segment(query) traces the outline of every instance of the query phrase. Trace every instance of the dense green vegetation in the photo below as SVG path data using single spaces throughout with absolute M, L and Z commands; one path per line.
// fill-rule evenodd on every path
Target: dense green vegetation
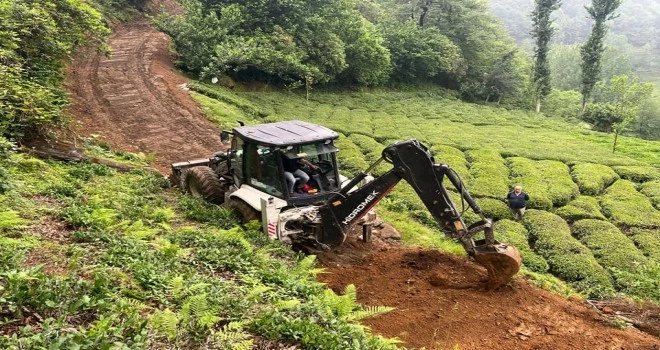
M 256 335 L 266 339 L 300 344 L 308 348 L 395 348 L 390 341 L 370 335 L 355 321 L 390 309 L 375 307 L 364 308 L 357 304 L 355 287 L 349 286 L 343 296 L 337 296 L 315 280 L 314 258 L 295 254 L 287 247 L 262 235 L 258 224 L 241 229 L 231 212 L 162 188 L 168 184 L 161 175 L 137 170 L 123 175 L 102 165 L 86 164 L 69 165 L 14 155 L 8 168 L 11 189 L 0 197 L 0 313 L 4 322 L 0 345 L 3 349 L 50 348 L 195 348 L 251 349 Z
M 85 2 L 65 0 L 31 1 L 1 0 L 0 5 L 0 70 L 2 74 L 0 81 L 0 137 L 7 137 L 17 139 L 44 133 L 44 129 L 60 123 L 65 119 L 61 111 L 67 102 L 66 93 L 59 87 L 64 78 L 63 68 L 75 47 L 89 43 L 99 43 L 108 32 L 99 13 Z

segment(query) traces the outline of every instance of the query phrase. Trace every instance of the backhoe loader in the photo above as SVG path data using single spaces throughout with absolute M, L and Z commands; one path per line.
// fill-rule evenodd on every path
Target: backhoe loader
M 489 285 L 493 288 L 506 284 L 520 268 L 521 258 L 517 248 L 495 240 L 492 224 L 468 192 L 456 172 L 448 165 L 436 162 L 427 147 L 416 140 L 401 141 L 386 146 L 379 160 L 350 180 L 341 175 L 337 166 L 337 148 L 333 145 L 339 134 L 330 129 L 303 121 L 286 121 L 250 126 L 242 125 L 222 134 L 221 138 L 226 142 L 231 138 L 231 148 L 226 152 L 218 152 L 210 158 L 174 163 L 170 180 L 186 192 L 235 210 L 244 221 L 261 220 L 265 235 L 289 243 L 315 244 L 322 247 L 336 247 L 344 242 L 350 229 L 356 225 L 363 225 L 365 231 L 373 225 L 375 218 L 373 207 L 388 194 L 399 181 L 404 180 L 410 184 L 446 235 L 457 240 L 471 257 L 488 270 Z M 292 186 L 286 180 L 284 165 L 285 160 L 305 158 L 314 168 L 303 169 L 310 179 L 296 192 L 287 191 Z M 461 198 L 481 219 L 468 227 L 444 186 L 445 178 L 461 193 Z M 392 164 L 391 170 L 375 178 L 368 174 L 383 161 Z M 483 232 L 485 238 L 480 240 L 472 239 L 478 232 Z M 294 177 L 295 182 L 301 181 L 300 177 Z

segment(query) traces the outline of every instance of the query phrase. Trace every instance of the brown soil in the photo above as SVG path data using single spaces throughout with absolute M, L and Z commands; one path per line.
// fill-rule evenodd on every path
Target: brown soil
M 154 166 L 163 173 L 168 173 L 170 163 L 208 157 L 223 147 L 219 139 L 219 130 L 203 114 L 198 106 L 183 87 L 188 79 L 174 69 L 172 56 L 169 51 L 169 38 L 143 18 L 116 27 L 108 42 L 113 55 L 106 57 L 90 50 L 80 53 L 69 70 L 67 86 L 72 95 L 72 106 L 69 112 L 75 120 L 82 123 L 77 132 L 83 136 L 98 135 L 115 149 L 155 154 Z
M 387 314 L 364 320 L 374 333 L 397 338 L 405 342 L 403 346 L 433 349 L 451 349 L 456 344 L 462 349 L 660 349 L 660 339 L 634 329 L 620 330 L 607 325 L 612 322 L 581 300 L 569 300 L 532 286 L 520 278 L 499 290 L 491 291 L 486 290 L 487 273 L 484 268 L 469 260 L 431 250 L 395 248 L 387 249 L 374 247 L 373 254 L 350 262 L 324 259 L 327 273 L 319 278 L 340 294 L 348 284 L 356 284 L 359 302 L 371 306 L 394 306 L 396 310 Z M 374 244 L 365 244 L 359 251 L 364 251 Z

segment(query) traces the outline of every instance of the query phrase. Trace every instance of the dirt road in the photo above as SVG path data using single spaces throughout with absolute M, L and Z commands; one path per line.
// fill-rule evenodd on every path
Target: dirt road
M 132 152 L 154 153 L 156 157 L 153 165 L 163 173 L 169 173 L 169 163 L 183 160 L 207 157 L 222 147 L 219 140 L 219 130 L 207 120 L 196 103 L 182 87 L 188 79 L 174 69 L 173 60 L 169 52 L 169 37 L 159 32 L 144 18 L 117 27 L 108 41 L 113 53 L 109 58 L 93 52 L 80 53 L 70 69 L 67 86 L 72 95 L 73 104 L 69 111 L 76 121 L 82 122 L 78 132 L 86 136 L 95 134 L 114 148 Z

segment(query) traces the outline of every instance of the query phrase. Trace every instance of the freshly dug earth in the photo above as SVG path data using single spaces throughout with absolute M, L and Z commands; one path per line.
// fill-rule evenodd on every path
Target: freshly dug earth
M 155 155 L 154 166 L 163 173 L 168 173 L 170 163 L 186 160 L 210 157 L 214 152 L 224 148 L 219 139 L 219 130 L 203 114 L 199 107 L 183 88 L 188 79 L 175 70 L 169 50 L 169 38 L 155 29 L 146 19 L 139 19 L 116 27 L 108 42 L 113 54 L 109 58 L 90 50 L 79 54 L 69 69 L 67 86 L 72 95 L 72 105 L 69 111 L 73 119 L 82 123 L 77 133 L 86 136 L 97 135 L 115 149 Z
M 349 283 L 357 287 L 359 303 L 371 306 L 394 306 L 396 311 L 362 321 L 376 333 L 399 338 L 405 347 L 425 347 L 429 349 L 452 349 L 456 345 L 464 349 L 660 349 L 660 339 L 632 328 L 623 330 L 608 326 L 612 322 L 583 301 L 563 298 L 532 286 L 521 278 L 498 290 L 489 292 L 485 287 L 487 273 L 485 269 L 468 259 L 425 249 L 387 248 L 376 244 L 371 255 L 360 254 L 360 258 L 349 261 L 320 257 L 327 271 L 318 278 L 340 294 Z

